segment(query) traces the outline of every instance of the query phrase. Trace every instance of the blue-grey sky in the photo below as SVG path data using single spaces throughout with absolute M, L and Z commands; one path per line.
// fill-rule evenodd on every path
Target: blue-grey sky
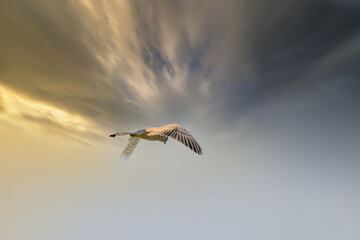
M 124 0 L 90 1 L 12 1 L 2 0 L 0 4 L 0 210 L 0 239 L 9 239 L 286 239 L 360 239 L 360 149 L 360 67 L 360 2 L 353 0 L 311 0 L 165 1 L 130 1 Z M 107 136 L 113 132 L 160 126 L 175 122 L 189 130 L 203 147 L 205 155 L 197 156 L 176 141 L 169 141 L 165 146 L 161 143 L 141 141 L 128 163 L 119 163 L 119 157 L 126 143 L 126 138 L 111 139 Z

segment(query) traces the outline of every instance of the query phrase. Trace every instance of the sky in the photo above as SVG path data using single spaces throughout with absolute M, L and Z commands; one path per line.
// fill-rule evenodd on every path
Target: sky
M 0 239 L 170 239 L 360 239 L 360 82 L 360 2 L 355 0 L 242 0 L 210 1 L 120 0 L 92 1 L 0 0 Z M 172 139 L 166 143 L 141 141 L 129 161 L 123 162 L 119 158 L 127 141 L 126 137 L 112 139 L 108 137 L 111 133 L 165 125 L 172 123 L 180 124 L 192 134 L 204 149 L 201 157 Z

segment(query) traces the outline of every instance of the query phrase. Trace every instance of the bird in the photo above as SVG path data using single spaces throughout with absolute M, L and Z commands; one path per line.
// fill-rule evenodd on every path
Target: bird
M 180 142 L 201 156 L 203 154 L 203 150 L 195 139 L 188 131 L 177 124 L 170 124 L 161 127 L 153 128 L 145 128 L 130 132 L 115 133 L 108 136 L 114 138 L 117 136 L 123 136 L 130 135 L 128 142 L 124 150 L 121 155 L 124 160 L 128 159 L 131 155 L 136 147 L 141 138 L 150 141 L 158 141 L 163 142 L 165 145 L 169 137 L 170 137 Z

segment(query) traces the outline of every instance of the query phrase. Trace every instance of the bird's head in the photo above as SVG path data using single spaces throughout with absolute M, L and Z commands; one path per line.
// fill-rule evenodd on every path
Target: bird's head
M 137 136 L 142 134 L 145 133 L 145 129 L 139 129 L 141 130 L 136 130 L 131 132 L 132 137 L 133 136 Z

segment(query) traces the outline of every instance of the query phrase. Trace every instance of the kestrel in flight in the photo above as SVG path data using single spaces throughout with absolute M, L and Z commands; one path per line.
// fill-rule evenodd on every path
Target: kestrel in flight
M 158 141 L 163 142 L 165 145 L 169 136 L 176 140 L 182 143 L 199 155 L 202 155 L 202 149 L 194 138 L 187 130 L 176 124 L 171 124 L 167 125 L 157 128 L 147 128 L 141 129 L 137 131 L 131 132 L 117 133 L 110 135 L 110 137 L 123 136 L 130 135 L 128 142 L 121 156 L 125 159 L 129 158 L 134 150 L 140 139 L 140 138 L 151 141 Z

